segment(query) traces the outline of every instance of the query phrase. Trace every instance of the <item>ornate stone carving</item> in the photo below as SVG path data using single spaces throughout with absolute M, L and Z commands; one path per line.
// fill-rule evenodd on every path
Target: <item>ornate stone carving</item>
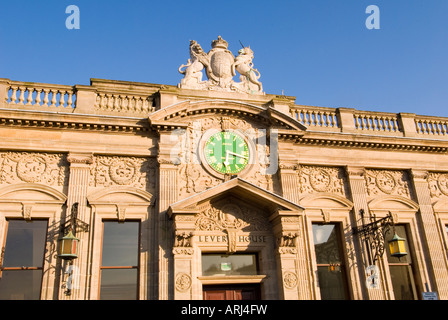
M 265 217 L 261 214 L 248 207 L 231 203 L 220 206 L 219 208 L 211 206 L 205 210 L 197 214 L 195 224 L 197 230 L 204 231 L 218 231 L 233 229 L 247 231 L 267 231 L 271 229 L 269 223 Z
M 244 47 L 239 51 L 239 55 L 235 58 L 231 51 L 228 50 L 228 43 L 220 37 L 212 42 L 212 49 L 206 54 L 199 43 L 194 40 L 190 40 L 190 57 L 186 65 L 182 64 L 178 71 L 185 76 L 180 82 L 179 87 L 190 89 L 198 89 L 224 91 L 234 91 L 255 94 L 263 94 L 262 83 L 258 80 L 261 74 L 253 66 L 253 62 L 254 54 L 250 47 Z M 240 75 L 240 83 L 233 81 L 235 75 L 237 70 Z M 204 67 L 208 80 L 202 82 L 202 71 Z
M 298 282 L 298 278 L 296 274 L 288 271 L 284 273 L 283 280 L 284 286 L 289 289 L 291 289 L 297 286 Z
M 40 183 L 51 186 L 62 186 L 67 182 L 66 180 L 68 176 L 68 164 L 65 155 L 61 154 L 35 153 L 6 152 L 0 154 L 0 183 L 16 183 L 20 182 L 35 183 Z
M 448 196 L 448 173 L 444 173 L 430 172 L 427 177 L 428 185 L 429 183 L 430 194 L 432 198 L 438 198 L 441 196 Z
M 151 159 L 132 157 L 119 157 L 115 156 L 111 157 L 105 156 L 97 156 L 94 160 L 94 164 L 91 169 L 91 178 L 90 185 L 97 187 L 101 186 L 106 187 L 120 185 L 132 186 L 137 188 L 146 189 L 155 189 L 155 160 Z
M 399 195 L 407 197 L 410 197 L 410 191 L 408 175 L 405 171 L 381 170 L 366 170 L 365 181 L 366 179 L 367 193 L 370 195 L 384 194 L 395 195 Z
M 193 235 L 192 233 L 180 232 L 176 232 L 175 237 L 175 241 L 174 246 L 177 247 L 192 247 L 192 239 Z
M 296 247 L 297 243 L 297 239 L 299 235 L 299 233 L 294 233 L 290 232 L 288 233 L 284 233 L 280 236 L 279 241 L 279 246 L 282 247 Z
M 192 282 L 191 278 L 188 274 L 184 273 L 180 273 L 176 275 L 175 286 L 177 291 L 184 292 L 190 289 Z
M 212 187 L 217 185 L 222 182 L 222 181 L 213 177 L 209 175 L 204 171 L 200 165 L 190 164 L 183 164 L 179 166 L 179 175 L 181 184 L 179 192 L 179 196 L 182 198 L 190 195 L 204 191 Z
M 345 196 L 345 180 L 344 173 L 342 168 L 328 167 L 306 166 L 300 165 L 298 173 L 299 177 L 300 189 L 301 194 L 319 192 L 326 192 L 339 194 Z

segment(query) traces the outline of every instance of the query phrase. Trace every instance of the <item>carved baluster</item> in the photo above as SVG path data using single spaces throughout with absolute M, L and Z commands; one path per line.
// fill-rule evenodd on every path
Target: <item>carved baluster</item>
M 34 88 L 27 88 L 28 94 L 27 101 L 26 105 L 29 106 L 31 106 L 33 101 L 33 94 L 35 90 Z
M 59 91 L 60 93 L 59 107 L 64 108 L 65 106 L 65 96 L 66 92 L 65 90 L 61 90 Z
M 41 97 L 42 89 L 35 89 L 36 92 L 35 105 L 40 106 L 41 101 Z
M 73 101 L 72 98 L 73 93 L 72 92 L 68 92 L 67 108 L 72 108 Z
M 15 104 L 17 98 L 16 96 L 18 88 L 19 87 L 11 87 L 12 91 L 11 97 L 10 100 L 10 104 Z
M 114 100 L 113 109 L 114 111 L 118 111 L 120 110 L 119 101 L 120 96 L 119 95 L 115 95 L 117 96 L 114 96 Z
M 24 103 L 23 103 L 25 99 L 24 96 L 26 89 L 25 87 L 19 87 L 20 92 L 19 101 L 18 105 L 24 105 Z
M 113 95 L 109 94 L 106 95 L 108 100 L 107 101 L 107 108 L 105 109 L 109 110 L 112 110 L 113 108 Z
M 43 105 L 41 106 L 46 107 L 48 107 L 49 98 L 49 94 L 50 90 L 48 89 L 43 89 L 44 94 Z
M 56 96 L 58 92 L 58 90 L 52 89 L 50 90 L 52 94 L 51 104 L 50 107 L 56 107 L 56 103 L 57 101 Z

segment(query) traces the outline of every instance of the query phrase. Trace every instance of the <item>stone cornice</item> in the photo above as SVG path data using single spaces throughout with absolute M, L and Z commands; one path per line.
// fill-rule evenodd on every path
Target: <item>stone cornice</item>
M 138 132 L 142 133 L 150 131 L 148 123 L 145 118 L 133 118 L 127 117 L 84 115 L 80 114 L 50 113 L 31 111 L 0 109 L 0 126 L 9 126 L 36 129 L 64 129 L 94 131 L 109 132 L 132 133 Z
M 448 146 L 446 141 L 424 139 L 412 138 L 402 138 L 382 136 L 374 136 L 354 134 L 326 133 L 319 133 L 307 132 L 304 136 L 296 140 L 296 144 L 305 145 L 340 148 L 355 148 L 360 149 L 383 150 L 392 151 L 413 152 L 446 153 L 448 152 Z

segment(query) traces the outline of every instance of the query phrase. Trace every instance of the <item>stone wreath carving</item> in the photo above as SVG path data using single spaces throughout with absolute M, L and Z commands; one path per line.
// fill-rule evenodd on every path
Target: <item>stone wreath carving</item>
M 117 185 L 124 185 L 144 189 L 151 189 L 155 188 L 155 166 L 156 160 L 152 159 L 132 157 L 119 157 L 97 156 L 94 160 L 91 170 L 91 178 L 90 185 L 98 187 L 98 186 L 107 187 Z
M 344 190 L 345 181 L 344 174 L 341 168 L 326 167 L 308 166 L 300 166 L 298 171 L 300 186 L 300 193 L 325 192 L 336 193 L 345 196 L 345 188 Z
M 265 231 L 270 230 L 269 222 L 267 220 L 264 216 L 246 207 L 230 203 L 224 205 L 219 208 L 214 207 L 210 207 L 196 215 L 196 222 L 195 220 L 196 229 L 202 231 L 219 231 L 231 229 L 250 231 Z
M 8 152 L 0 154 L 0 183 L 15 183 L 19 182 L 36 183 L 41 183 L 52 186 L 62 186 L 66 183 L 66 179 L 68 176 L 68 163 L 64 154 L 30 153 L 22 153 Z
M 176 290 L 182 292 L 184 292 L 190 289 L 192 282 L 191 278 L 188 274 L 184 273 L 179 273 L 176 277 L 175 284 Z
M 366 170 L 365 178 L 367 187 L 367 193 L 370 195 L 384 194 L 395 195 L 399 195 L 407 197 L 410 197 L 410 192 L 408 174 L 404 171 L 380 170 Z
M 291 272 L 285 272 L 283 279 L 284 286 L 289 289 L 291 289 L 297 286 L 298 282 L 298 278 L 296 274 Z

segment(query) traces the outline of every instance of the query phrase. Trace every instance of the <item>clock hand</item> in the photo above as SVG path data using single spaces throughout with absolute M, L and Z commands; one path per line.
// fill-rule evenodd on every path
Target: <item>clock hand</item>
M 226 150 L 226 157 L 224 162 L 223 162 L 225 166 L 228 166 L 230 164 L 229 161 L 229 154 L 242 158 L 249 159 L 247 158 L 249 157 L 245 156 L 229 151 L 230 150 Z

